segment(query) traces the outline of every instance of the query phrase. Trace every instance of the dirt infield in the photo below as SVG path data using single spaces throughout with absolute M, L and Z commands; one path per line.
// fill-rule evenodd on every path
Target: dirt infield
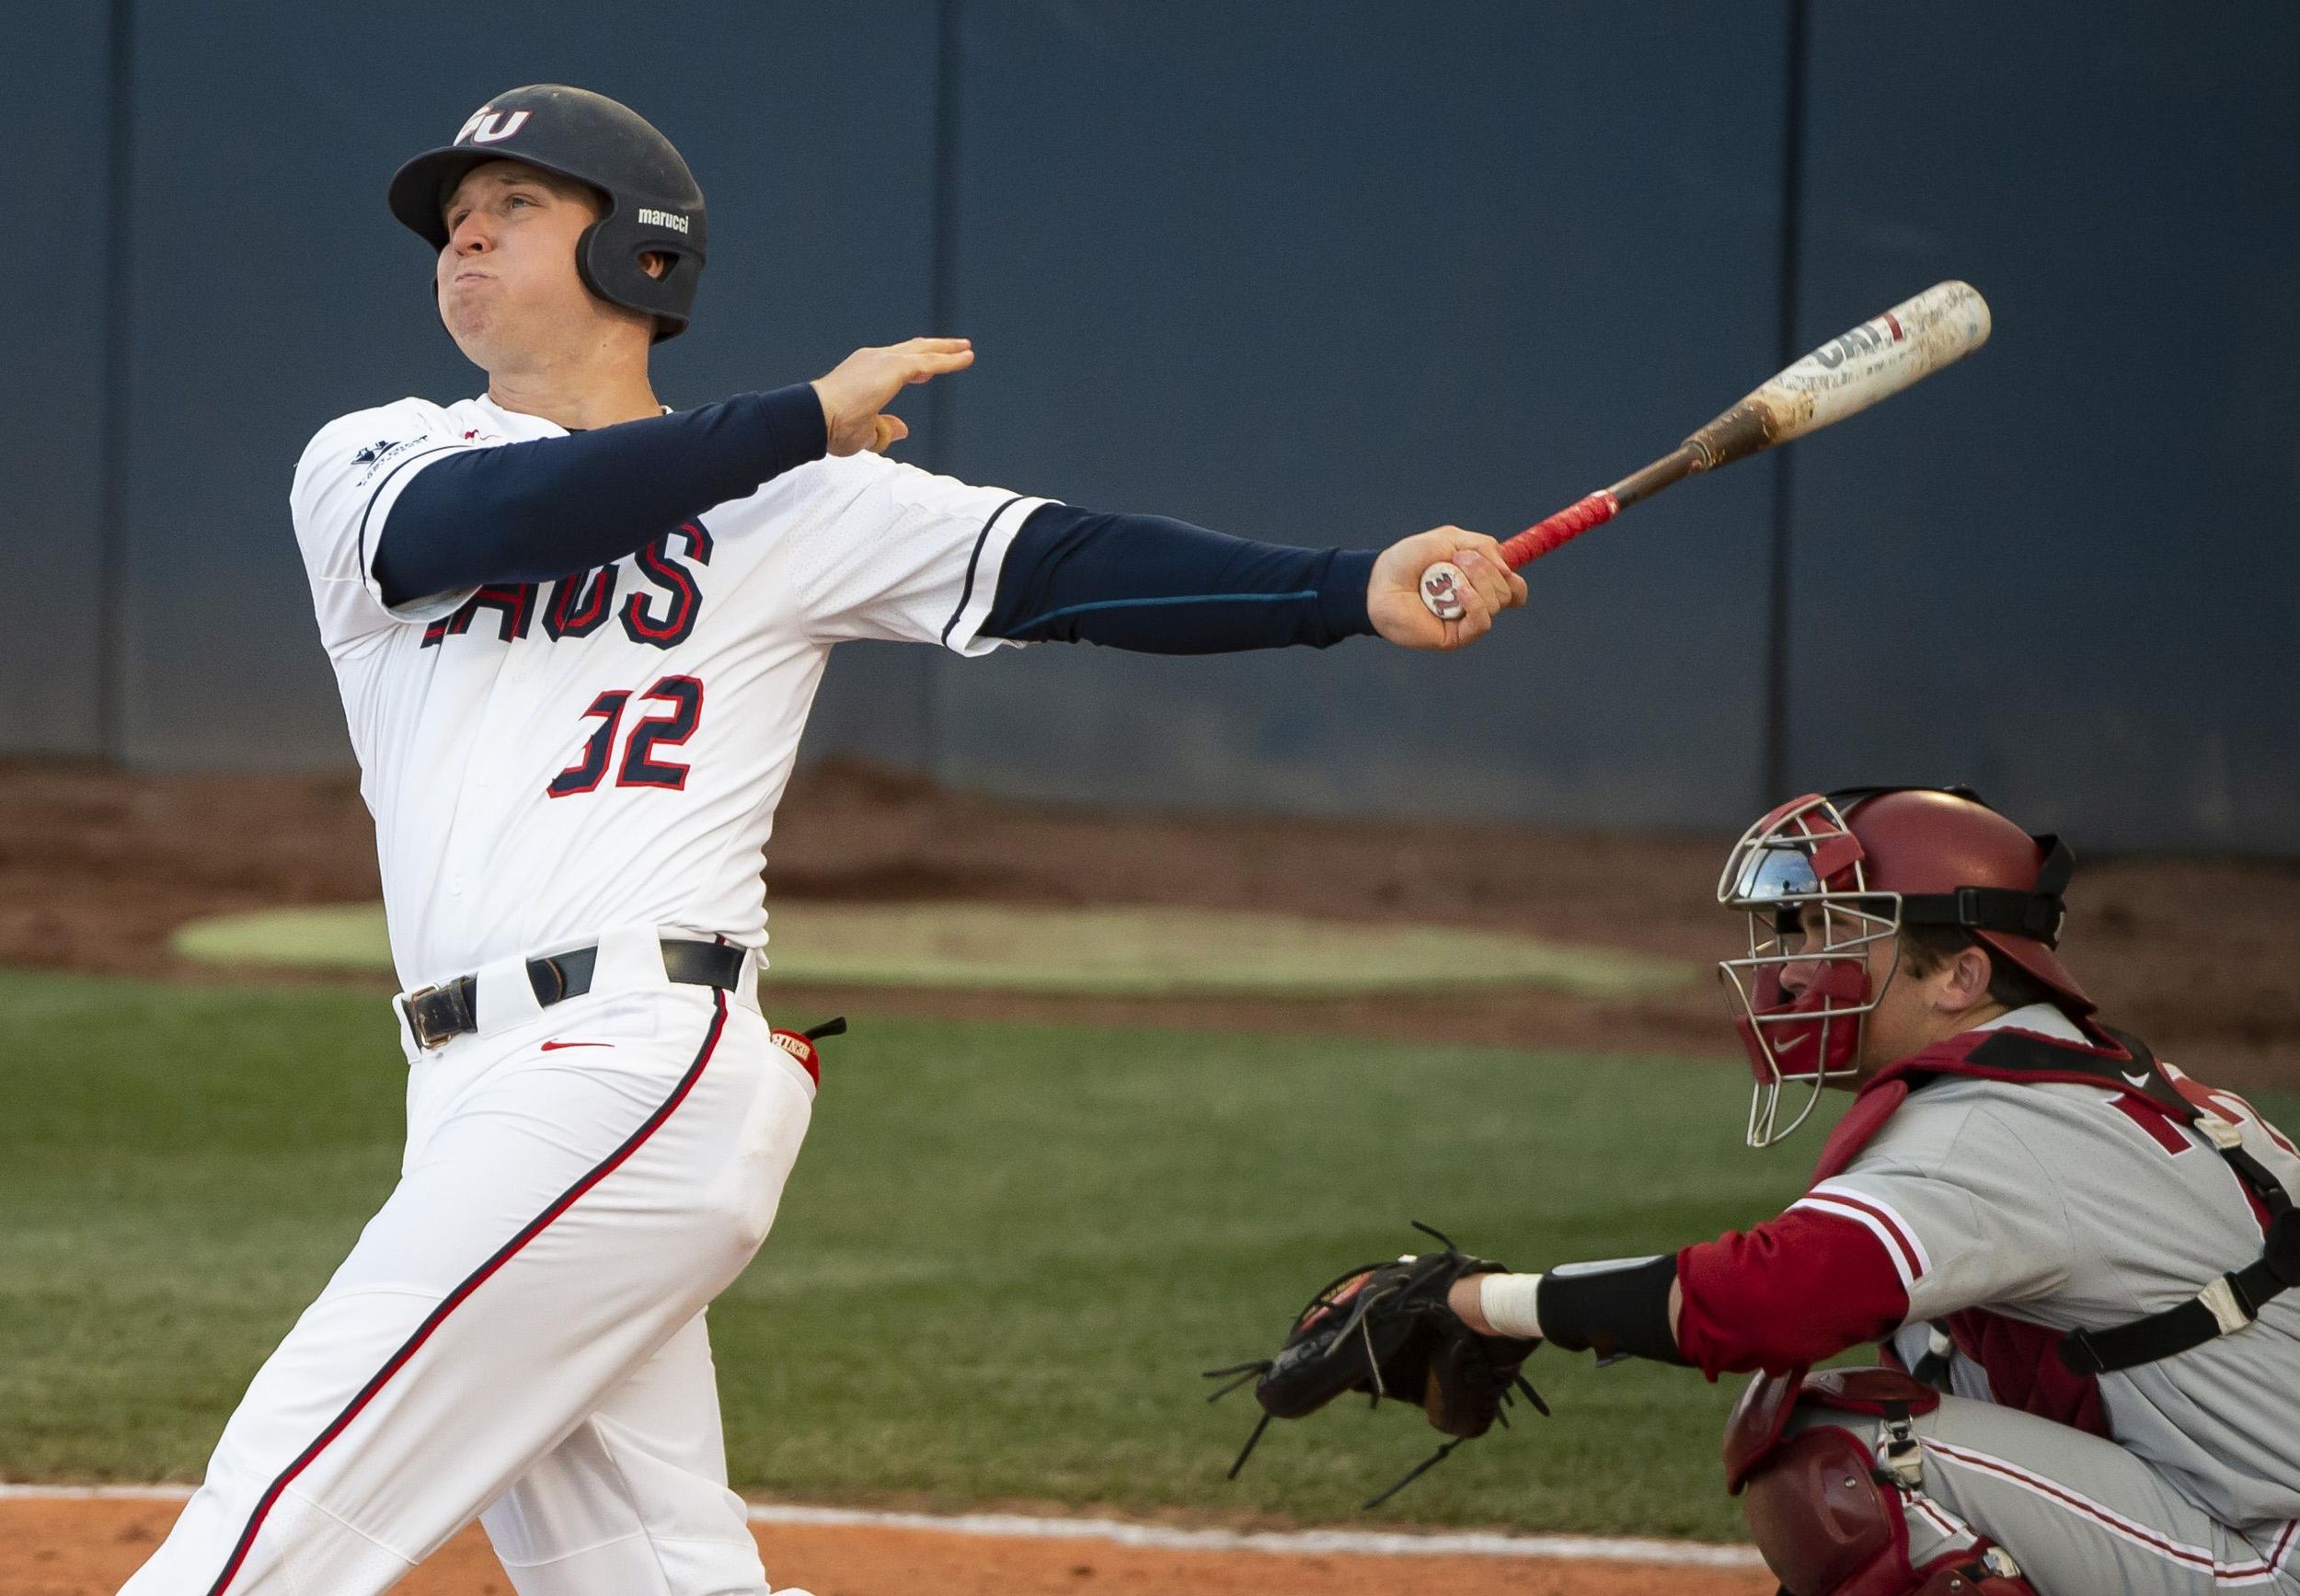
M 774 892 L 794 897 L 857 900 L 956 898 L 1046 903 L 1170 903 L 1488 927 L 1680 958 L 1714 959 L 1739 933 L 1710 896 L 1725 838 L 1568 832 L 1420 821 L 1183 815 L 1052 808 L 949 794 L 910 778 L 828 764 L 801 774 L 782 807 L 767 872 Z M 378 892 L 370 821 L 351 776 L 127 776 L 84 765 L 0 764 L 0 964 L 215 979 L 169 956 L 165 938 L 185 920 L 231 910 L 373 899 Z M 2300 1084 L 2300 865 L 2292 861 L 2123 858 L 2080 867 L 2064 950 L 2110 1013 L 2202 1078 L 2233 1085 Z M 784 989 L 794 1007 L 852 999 L 874 1007 L 976 1017 L 1052 1017 L 1730 1056 L 1731 1046 L 1715 994 L 1698 990 L 1607 1001 L 1529 991 L 1332 1001 L 1104 999 Z
M 1095 1541 L 1011 1539 L 906 1529 L 776 1525 L 758 1530 L 767 1571 L 777 1587 L 798 1585 L 820 1596 L 1079 1596 L 1080 1592 L 1185 1593 L 1189 1596 L 1381 1596 L 1410 1590 L 1443 1590 L 1461 1596 L 1756 1596 L 1774 1589 L 1764 1572 L 1466 1556 L 1393 1556 L 1165 1550 Z M 149 1554 L 179 1510 L 173 1501 L 0 1501 L 0 1596 L 109 1596 Z M 477 1529 L 462 1533 L 397 1588 L 407 1596 L 512 1596 L 510 1583 Z

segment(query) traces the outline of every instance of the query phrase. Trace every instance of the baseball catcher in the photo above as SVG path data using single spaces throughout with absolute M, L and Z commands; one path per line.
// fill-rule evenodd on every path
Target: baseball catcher
M 1788 1596 L 2039 1596 L 2300 1590 L 2300 1292 L 2299 1154 L 2240 1097 L 2204 1085 L 2106 1024 L 2056 950 L 2073 855 L 2055 837 L 2032 837 L 1963 789 L 1869 788 L 1801 797 L 1767 813 L 1734 846 L 1718 888 L 1720 903 L 1749 917 L 1747 952 L 1719 965 L 1756 1079 L 1746 1140 L 1762 1148 L 1795 1131 L 1832 1086 L 1854 1093 L 1803 1197 L 1754 1228 L 1652 1256 L 1514 1273 L 1453 1251 L 1350 1276 L 1312 1303 L 1277 1359 L 1250 1371 L 1267 1415 L 1288 1418 L 1377 1379 L 1394 1395 L 1419 1371 L 1434 1422 L 1455 1436 L 1477 1432 L 1535 1344 L 1756 1374 L 1735 1408 L 1723 1448 L 1728 1487 L 1743 1498 L 1752 1535 Z M 1880 1344 L 1879 1367 L 1811 1369 L 1868 1341 Z M 1443 1361 L 1397 1356 L 1415 1341 Z

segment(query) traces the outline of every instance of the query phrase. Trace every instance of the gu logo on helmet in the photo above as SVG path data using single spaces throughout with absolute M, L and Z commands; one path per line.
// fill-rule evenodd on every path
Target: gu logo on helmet
M 505 115 L 489 108 L 483 108 L 469 118 L 459 131 L 453 143 L 491 144 L 510 138 L 524 124 L 531 113 L 523 109 Z

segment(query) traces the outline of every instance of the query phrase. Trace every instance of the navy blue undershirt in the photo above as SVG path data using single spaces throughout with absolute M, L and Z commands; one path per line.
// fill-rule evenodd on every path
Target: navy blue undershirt
M 799 385 L 596 430 L 454 454 L 427 465 L 399 494 L 380 534 L 373 567 L 387 604 L 465 588 L 555 580 L 627 557 L 657 534 L 825 454 L 825 422 L 812 385 Z M 1115 514 L 1046 504 L 1029 516 L 1006 554 L 983 636 L 1020 641 L 1084 641 L 1145 653 L 1194 654 L 1298 645 L 1320 647 L 1371 631 L 1365 598 L 1374 551 L 1300 548 L 1250 542 L 1159 516 Z
M 475 586 L 549 580 L 612 563 L 635 552 L 660 533 L 725 501 L 748 496 L 767 480 L 823 455 L 827 446 L 825 418 L 811 383 L 744 395 L 688 410 L 549 438 L 458 452 L 425 465 L 394 501 L 372 565 L 386 604 Z
M 1084 641 L 1143 653 L 1199 654 L 1298 645 L 1322 647 L 1371 631 L 1365 595 L 1376 551 L 1302 548 L 1248 541 L 1161 516 L 1100 512 L 1051 503 L 1036 510 L 1020 528 L 1002 565 L 995 603 L 981 629 L 983 636 L 1024 641 Z

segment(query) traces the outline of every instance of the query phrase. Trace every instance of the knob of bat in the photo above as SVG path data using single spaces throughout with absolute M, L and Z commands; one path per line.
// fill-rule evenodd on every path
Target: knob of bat
M 1442 621 L 1455 621 L 1463 618 L 1467 610 L 1462 595 L 1467 584 L 1466 575 L 1452 561 L 1439 561 L 1426 568 L 1420 580 L 1419 590 L 1423 603 L 1432 614 Z

